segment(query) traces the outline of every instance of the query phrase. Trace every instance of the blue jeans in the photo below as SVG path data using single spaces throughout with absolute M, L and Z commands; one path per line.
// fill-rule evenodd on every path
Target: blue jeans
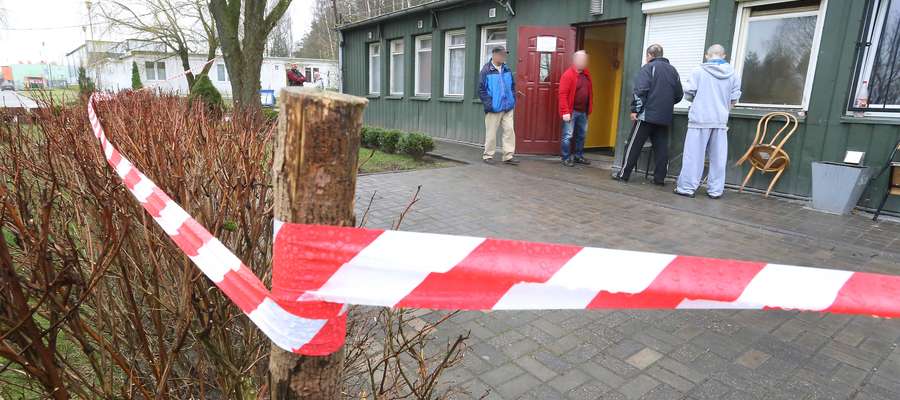
M 574 154 L 576 158 L 583 158 L 583 152 L 586 132 L 588 119 L 587 114 L 583 112 L 573 111 L 571 115 L 571 119 L 567 122 L 563 121 L 562 124 L 561 147 L 561 156 L 562 160 L 568 160 L 571 156 L 571 144 L 574 132 L 575 145 Z

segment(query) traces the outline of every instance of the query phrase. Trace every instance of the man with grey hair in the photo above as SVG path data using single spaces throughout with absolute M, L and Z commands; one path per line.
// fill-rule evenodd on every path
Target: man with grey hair
M 725 174 L 727 159 L 727 125 L 730 109 L 741 96 L 741 83 L 733 68 L 725 59 L 726 55 L 723 46 L 714 43 L 707 51 L 705 56 L 706 60 L 690 77 L 684 98 L 692 102 L 688 116 L 688 128 L 685 139 L 682 167 L 674 193 L 686 197 L 693 197 L 701 182 L 707 148 L 709 148 L 709 171 L 707 183 L 707 196 L 713 199 L 718 199 L 724 194 Z
M 614 179 L 627 182 L 633 169 L 636 165 L 643 146 L 647 139 L 651 140 L 655 157 L 654 184 L 662 186 L 667 175 L 669 128 L 672 123 L 674 105 L 683 99 L 683 90 L 678 72 L 663 55 L 663 47 L 658 44 L 651 44 L 646 51 L 645 64 L 638 73 L 634 81 L 631 119 L 634 123 L 629 141 L 625 153 L 624 165 Z

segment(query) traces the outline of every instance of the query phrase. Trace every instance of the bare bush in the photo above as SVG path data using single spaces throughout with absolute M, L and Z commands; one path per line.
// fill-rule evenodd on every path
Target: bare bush
M 0 290 L 0 398 L 107 399 L 262 399 L 268 342 L 236 306 L 214 287 L 141 208 L 105 161 L 90 129 L 83 100 L 75 105 L 46 104 L 26 125 L 0 114 Z M 135 91 L 98 104 L 98 112 L 111 141 L 139 168 L 267 282 L 269 278 L 272 240 L 271 151 L 273 125 L 259 115 L 237 114 L 224 118 L 188 104 L 183 98 Z M 454 391 L 440 377 L 463 356 L 465 336 L 436 347 L 433 338 L 435 324 L 409 325 L 408 312 L 368 309 L 354 317 L 348 340 L 346 385 L 348 396 L 376 399 L 441 399 Z

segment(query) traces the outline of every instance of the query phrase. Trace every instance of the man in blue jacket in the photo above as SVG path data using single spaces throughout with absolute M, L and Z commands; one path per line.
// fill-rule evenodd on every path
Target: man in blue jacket
M 626 148 L 624 165 L 615 178 L 622 181 L 628 181 L 631 173 L 637 162 L 644 144 L 649 137 L 651 141 L 655 157 L 654 184 L 663 185 L 667 174 L 669 128 L 672 123 L 674 106 L 683 99 L 683 90 L 678 72 L 663 55 L 663 47 L 658 44 L 652 44 L 646 50 L 646 63 L 640 70 L 635 78 L 633 96 L 631 107 L 631 118 L 634 122 L 631 138 Z
M 480 73 L 478 92 L 484 107 L 486 132 L 483 159 L 488 164 L 494 164 L 493 156 L 496 150 L 496 135 L 498 128 L 502 128 L 502 139 L 503 163 L 510 165 L 518 165 L 518 160 L 514 157 L 515 147 L 514 119 L 515 95 L 515 83 L 512 73 L 506 64 L 508 52 L 505 47 L 493 47 L 491 60 L 484 65 Z

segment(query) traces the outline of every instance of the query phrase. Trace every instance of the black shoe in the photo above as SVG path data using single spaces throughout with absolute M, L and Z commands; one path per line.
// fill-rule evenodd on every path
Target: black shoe
M 572 159 L 564 159 L 566 160 L 562 160 L 562 165 L 566 167 L 574 167 L 575 163 Z
M 490 165 L 493 165 L 495 162 L 493 158 L 485 158 L 484 157 L 483 162 Z
M 629 179 L 627 178 L 621 177 L 623 176 L 616 174 L 618 175 L 613 175 L 612 178 L 613 180 L 618 181 L 623 183 L 627 183 Z
M 576 164 L 590 165 L 591 163 L 591 161 L 586 159 L 582 157 L 575 157 L 574 162 Z
M 717 200 L 722 198 L 722 196 L 721 194 L 716 196 L 712 195 L 708 193 L 707 192 L 707 197 L 711 198 L 709 199 Z
M 690 194 L 680 192 L 676 189 L 674 189 L 673 192 L 674 194 L 685 197 L 691 198 L 695 198 L 695 194 L 692 193 Z
M 504 164 L 511 165 L 515 165 L 513 166 L 519 165 L 519 160 L 514 158 L 510 158 L 510 159 L 504 161 Z

